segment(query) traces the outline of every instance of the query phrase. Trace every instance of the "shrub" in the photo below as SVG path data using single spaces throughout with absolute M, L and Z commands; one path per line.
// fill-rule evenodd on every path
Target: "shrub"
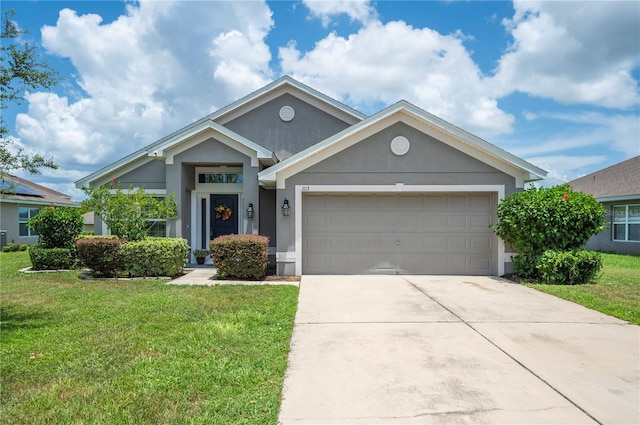
M 109 237 L 101 238 L 94 237 L 90 238 L 81 238 L 76 241 L 77 256 L 85 266 L 91 269 L 97 274 L 107 277 L 115 277 L 124 266 L 123 256 L 120 250 L 123 241 L 119 239 Z
M 21 245 L 16 243 L 10 243 L 6 245 L 2 248 L 3 253 L 4 252 L 16 252 L 21 251 Z
M 19 247 L 19 251 L 27 251 L 29 247 L 29 245 L 25 244 L 21 244 Z
M 189 247 L 186 239 L 153 237 L 149 237 L 141 241 L 136 241 L 128 242 L 122 245 L 121 250 L 123 257 L 123 269 L 130 277 L 151 276 L 176 276 L 182 273 L 184 267 L 188 262 Z
M 67 270 L 73 268 L 75 263 L 75 257 L 72 250 L 65 248 L 44 248 L 39 245 L 34 245 L 29 248 L 29 254 L 31 261 L 33 270 Z
M 513 247 L 518 256 L 514 258 L 513 266 L 516 273 L 524 277 L 536 276 L 538 270 L 536 266 L 538 260 L 545 250 L 568 251 L 582 247 L 591 236 L 602 231 L 605 224 L 605 209 L 593 196 L 573 191 L 567 184 L 550 188 L 533 188 L 507 196 L 499 203 L 497 211 L 499 222 L 491 226 L 496 234 L 506 243 Z
M 268 253 L 268 237 L 255 235 L 225 235 L 217 238 L 210 242 L 210 251 L 219 276 L 226 279 L 240 279 L 259 280 L 264 278 L 266 272 Z
M 28 221 L 28 227 L 39 235 L 38 244 L 44 248 L 64 248 L 73 249 L 75 240 L 83 229 L 83 219 L 78 209 L 70 207 L 50 207 L 41 209 L 39 213 Z
M 540 273 L 542 279 L 548 283 L 571 284 L 581 284 L 586 283 L 593 279 L 602 267 L 602 260 L 599 253 L 582 249 L 563 252 L 552 250 L 545 251 L 540 257 L 536 267 Z

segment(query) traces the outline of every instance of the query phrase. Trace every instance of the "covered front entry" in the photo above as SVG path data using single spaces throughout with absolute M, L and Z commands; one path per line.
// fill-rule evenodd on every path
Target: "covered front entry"
M 496 219 L 497 193 L 474 192 L 470 193 L 376 193 L 304 193 L 303 198 L 302 229 L 302 274 L 446 274 L 495 275 L 497 271 L 497 239 L 489 227 Z
M 210 194 L 210 239 L 212 240 L 219 236 L 238 233 L 238 194 Z

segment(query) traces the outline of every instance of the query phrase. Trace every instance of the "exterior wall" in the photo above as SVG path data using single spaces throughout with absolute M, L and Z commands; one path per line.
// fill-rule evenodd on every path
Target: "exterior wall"
M 504 185 L 506 195 L 519 191 L 514 178 L 425 134 L 403 123 L 397 123 L 384 130 L 293 176 L 286 181 L 286 189 L 278 190 L 276 197 L 276 206 L 281 206 L 285 198 L 289 200 L 291 207 L 291 214 L 287 217 L 277 214 L 277 236 L 278 274 L 294 274 L 293 259 L 283 253 L 295 253 L 295 185 L 393 185 L 400 183 L 407 185 Z M 396 156 L 390 150 L 390 143 L 393 138 L 400 135 L 407 137 L 411 144 L 409 152 L 404 156 Z
M 165 189 L 166 176 L 165 175 L 165 165 L 162 161 L 154 160 L 143 165 L 119 177 L 118 179 L 121 183 L 123 188 L 133 185 L 135 187 L 144 186 L 145 189 Z
M 243 165 L 243 192 L 239 199 L 238 208 L 246 209 L 249 202 L 253 203 L 256 211 L 256 217 L 259 217 L 258 185 L 257 180 L 258 167 L 251 167 L 251 159 L 247 156 L 224 144 L 212 138 L 192 148 L 186 150 L 176 155 L 173 164 L 166 164 L 167 194 L 174 193 L 179 206 L 179 216 L 171 226 L 169 236 L 188 239 L 191 246 L 191 228 L 198 223 L 191 223 L 191 193 L 196 189 L 195 172 L 196 167 L 208 167 L 223 165 Z M 253 233 L 253 226 L 245 217 L 243 222 L 239 222 L 239 233 L 246 233 L 248 228 Z
M 289 94 L 285 94 L 225 124 L 227 128 L 272 151 L 282 160 L 317 143 L 339 132 L 350 125 L 324 112 Z M 295 116 L 291 122 L 283 122 L 279 116 L 280 108 L 286 105 L 292 106 L 295 111 Z
M 42 208 L 42 205 L 22 204 L 2 202 L 0 205 L 0 230 L 6 231 L 6 243 L 13 243 L 33 245 L 38 242 L 38 236 L 28 237 L 21 237 L 19 234 L 19 207 L 23 206 L 31 208 Z
M 622 242 L 613 240 L 613 205 L 621 205 L 640 204 L 640 198 L 637 199 L 602 203 L 607 213 L 607 219 L 608 227 L 602 232 L 590 238 L 586 245 L 586 249 L 607 252 L 611 252 L 621 254 L 640 255 L 640 242 Z

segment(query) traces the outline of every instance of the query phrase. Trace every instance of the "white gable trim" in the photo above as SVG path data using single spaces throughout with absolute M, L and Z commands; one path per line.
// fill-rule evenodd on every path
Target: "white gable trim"
M 286 179 L 320 162 L 398 122 L 403 122 L 419 130 L 456 149 L 484 162 L 516 179 L 516 187 L 523 187 L 525 182 L 540 179 L 546 176 L 546 172 L 521 159 L 414 106 L 405 101 L 401 101 L 361 122 L 352 126 L 333 136 L 259 173 L 259 181 L 264 185 L 275 186 L 279 189 L 284 189 Z
M 352 125 L 366 118 L 366 115 L 339 102 L 334 99 L 315 90 L 288 76 L 284 76 L 268 85 L 219 110 L 207 117 L 223 125 L 254 109 L 267 103 L 285 94 L 290 94 L 330 115 L 347 122 Z
M 212 121 L 207 120 L 176 135 L 161 145 L 155 147 L 147 152 L 150 157 L 164 157 L 167 164 L 172 164 L 176 155 L 199 144 L 212 137 L 230 147 L 250 157 L 252 166 L 257 167 L 260 159 L 265 159 L 270 163 L 275 163 L 275 157 L 272 152 L 226 128 Z

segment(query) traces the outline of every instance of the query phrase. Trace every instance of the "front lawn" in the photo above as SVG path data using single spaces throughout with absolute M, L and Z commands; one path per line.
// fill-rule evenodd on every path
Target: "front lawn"
M 25 275 L 16 271 L 29 265 L 27 253 L 0 253 L 1 327 L 0 350 L 0 415 L 3 424 L 110 424 L 114 423 L 157 424 L 276 424 L 299 288 L 292 286 L 235 286 L 204 287 L 172 286 L 161 280 L 78 281 L 79 272 Z
M 603 269 L 600 275 L 593 284 L 575 285 L 568 286 L 562 285 L 532 284 L 527 285 L 541 291 L 578 303 L 587 307 L 636 324 L 640 324 L 640 257 L 636 256 L 609 254 L 602 254 L 603 262 Z

